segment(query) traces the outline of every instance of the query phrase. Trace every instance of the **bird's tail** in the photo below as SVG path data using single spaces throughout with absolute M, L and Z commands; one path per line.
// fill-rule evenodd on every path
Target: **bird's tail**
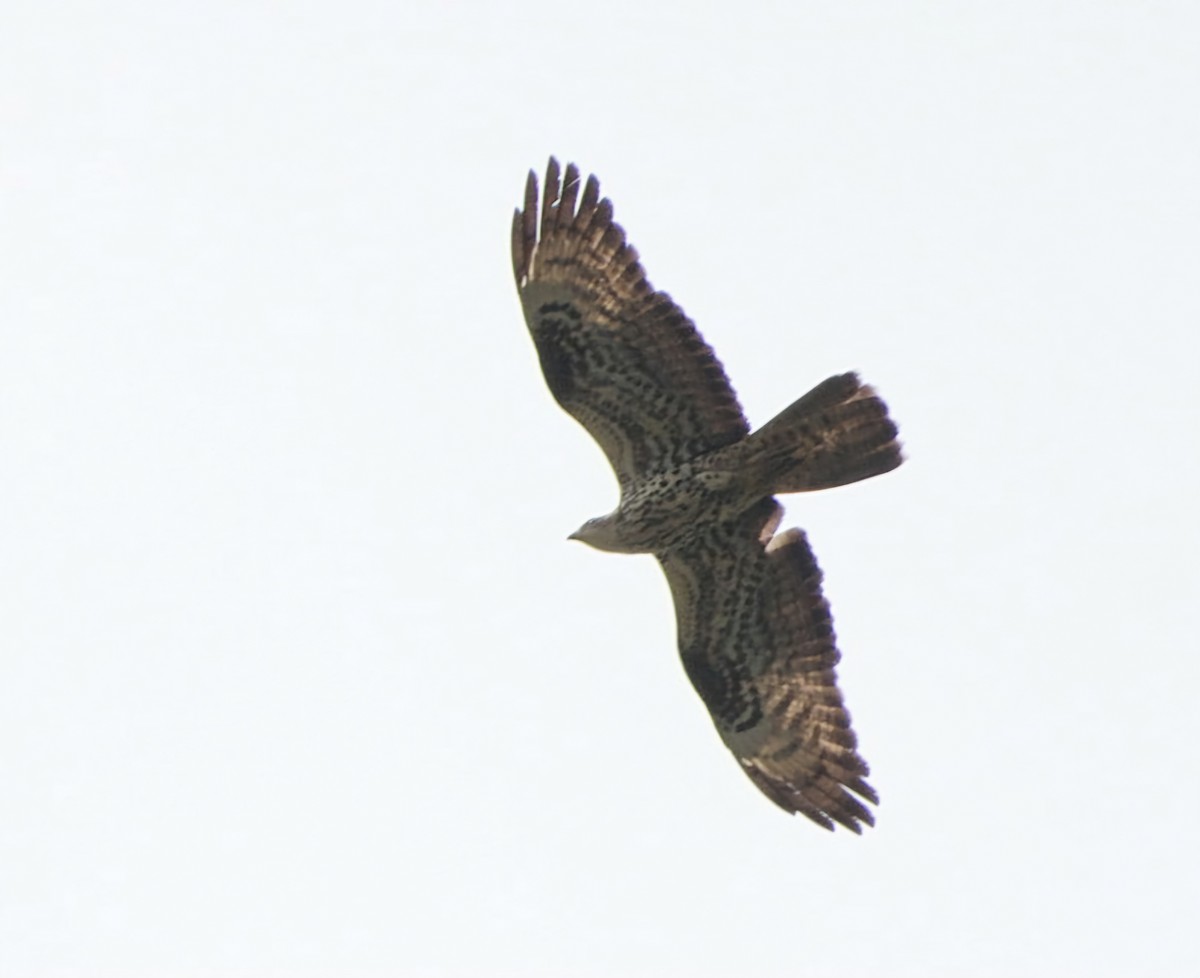
M 823 381 L 738 445 L 739 463 L 751 481 L 770 493 L 789 493 L 818 490 L 855 482 L 896 469 L 903 461 L 895 424 L 889 419 L 886 405 L 869 385 L 863 385 L 855 373 L 846 373 Z

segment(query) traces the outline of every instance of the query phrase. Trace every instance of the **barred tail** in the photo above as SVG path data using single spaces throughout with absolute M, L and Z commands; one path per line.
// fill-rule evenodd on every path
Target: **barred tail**
M 848 373 L 826 379 L 737 446 L 753 481 L 770 493 L 789 493 L 825 489 L 858 481 L 896 469 L 903 459 L 895 424 L 889 419 L 886 405 L 869 385 L 863 385 L 856 374 Z

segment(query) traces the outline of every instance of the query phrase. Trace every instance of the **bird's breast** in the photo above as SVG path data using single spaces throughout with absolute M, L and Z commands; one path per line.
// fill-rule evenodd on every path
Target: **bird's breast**
M 732 474 L 688 465 L 648 477 L 625 493 L 618 511 L 622 538 L 632 546 L 650 552 L 662 552 L 676 548 L 712 523 L 724 521 L 736 514 L 736 480 Z

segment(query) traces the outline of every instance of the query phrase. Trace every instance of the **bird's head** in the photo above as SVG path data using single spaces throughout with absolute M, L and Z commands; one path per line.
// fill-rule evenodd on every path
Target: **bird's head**
M 610 552 L 629 552 L 627 545 L 622 541 L 614 514 L 598 517 L 589 520 L 567 538 L 580 541 L 599 550 Z

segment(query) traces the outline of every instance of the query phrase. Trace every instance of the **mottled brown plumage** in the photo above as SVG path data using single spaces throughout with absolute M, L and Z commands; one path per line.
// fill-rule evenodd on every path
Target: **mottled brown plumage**
M 775 803 L 831 829 L 835 822 L 858 832 L 874 818 L 861 799 L 877 804 L 833 671 L 839 657 L 829 607 L 821 592 L 822 576 L 802 531 L 794 529 L 775 535 L 783 511 L 772 495 L 833 487 L 889 471 L 902 462 L 895 428 L 882 401 L 852 373 L 827 379 L 753 434 L 720 363 L 676 303 L 651 287 L 594 176 L 582 187 L 574 164 L 560 181 L 559 163 L 550 159 L 539 216 L 538 179 L 530 172 L 523 207 L 513 215 L 512 261 L 525 316 L 551 393 L 598 441 L 616 472 L 622 497 L 614 513 L 589 521 L 573 536 L 606 551 L 654 553 L 665 571 L 676 608 L 679 650 L 689 678 L 706 704 L 722 738 L 753 782 Z

